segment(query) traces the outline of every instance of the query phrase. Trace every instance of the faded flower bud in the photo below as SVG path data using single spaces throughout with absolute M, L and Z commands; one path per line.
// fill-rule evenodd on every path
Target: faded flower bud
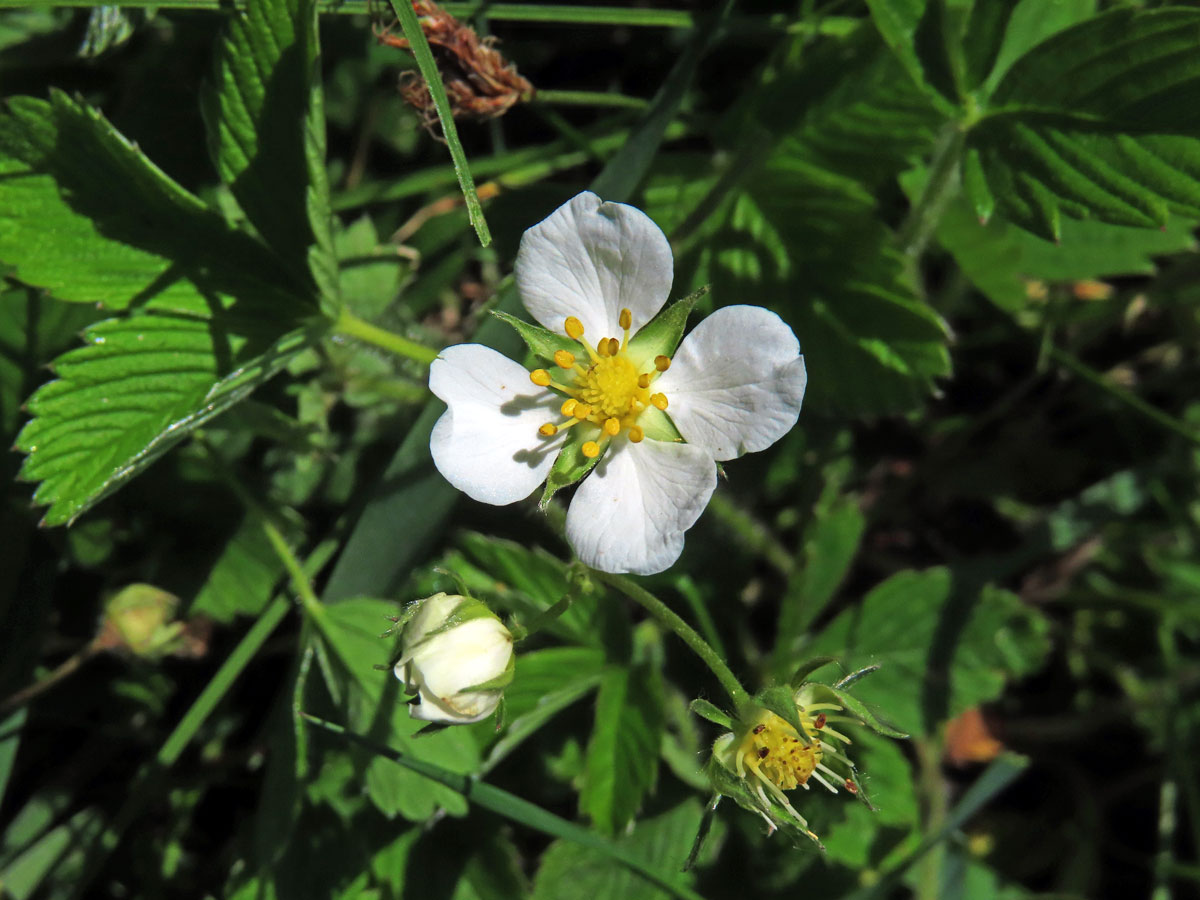
M 412 718 L 443 724 L 467 724 L 480 721 L 493 713 L 501 700 L 503 689 L 512 679 L 514 658 L 512 634 L 485 604 L 471 597 L 439 593 L 422 601 L 402 632 L 402 657 L 394 666 L 395 675 L 419 698 L 409 707 Z
M 136 583 L 121 589 L 107 601 L 100 632 L 96 640 L 96 649 L 123 649 L 143 658 L 157 658 L 176 651 L 181 645 L 182 624 L 174 620 L 179 603 L 177 597 L 153 585 Z

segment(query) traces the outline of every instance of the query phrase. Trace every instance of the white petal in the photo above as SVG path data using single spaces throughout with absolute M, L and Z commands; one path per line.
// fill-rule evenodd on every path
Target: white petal
M 455 696 L 466 689 L 492 681 L 504 674 L 513 655 L 513 639 L 509 632 L 498 619 L 484 617 L 464 622 L 434 636 L 416 650 L 409 664 L 414 680 L 447 703 L 456 705 Z
M 444 724 L 469 724 L 483 720 L 493 713 L 498 705 L 502 695 L 500 691 L 490 691 L 459 695 L 452 706 L 442 703 L 426 691 L 420 691 L 420 702 L 409 706 L 410 716 L 414 719 Z
M 645 213 L 629 205 L 602 201 L 597 195 L 583 191 L 523 235 L 515 266 L 517 284 L 523 301 L 530 314 L 545 327 L 562 334 L 565 318 L 575 316 L 583 323 L 585 336 L 593 345 L 602 337 L 620 337 L 618 322 L 621 309 L 631 309 L 633 333 L 649 322 L 667 300 L 673 277 L 673 255 L 664 233 Z
M 759 306 L 733 306 L 720 309 L 705 319 L 684 339 L 667 372 L 655 382 L 655 389 L 665 394 L 669 404 L 667 412 L 686 441 L 707 448 L 717 460 L 727 460 L 767 448 L 790 430 L 797 421 L 806 385 L 806 372 L 797 337 L 779 316 Z
M 682 552 L 685 532 L 702 513 L 716 485 L 716 465 L 705 449 L 692 445 L 646 440 L 636 444 L 618 437 L 590 475 L 581 483 L 569 506 L 566 524 L 567 539 L 583 563 L 602 571 L 617 573 L 654 574 L 671 566 Z
M 538 435 L 538 427 L 547 422 L 560 420 L 561 399 L 547 389 L 533 385 L 525 368 L 492 349 L 475 343 L 447 347 L 431 365 L 429 383 L 432 392 L 448 404 L 448 410 L 436 423 L 429 443 L 435 465 L 448 482 L 478 501 L 500 506 L 525 498 L 545 479 L 566 436 L 563 432 L 549 439 Z

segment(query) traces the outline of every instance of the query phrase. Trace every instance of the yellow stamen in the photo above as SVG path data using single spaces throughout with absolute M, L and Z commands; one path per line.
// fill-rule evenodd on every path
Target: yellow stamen
M 552 423 L 546 423 L 539 427 L 538 431 L 542 436 L 547 437 L 554 436 L 558 430 L 557 426 Z
M 601 338 L 596 347 L 597 352 L 601 358 L 606 358 L 610 356 L 608 346 L 608 338 Z
M 620 421 L 615 418 L 609 418 L 605 420 L 603 428 L 606 433 L 612 436 L 616 436 L 620 431 Z
M 637 382 L 640 389 L 648 389 L 651 382 L 651 375 L 646 373 L 639 375 Z
M 593 409 L 591 405 L 584 403 L 577 403 L 571 415 L 572 415 L 579 419 L 586 419 L 592 415 Z
M 551 378 L 548 372 L 544 369 L 535 369 L 530 374 L 530 380 L 536 385 L 543 387 L 549 386 L 551 382 Z
M 560 410 L 564 416 L 573 416 L 575 409 L 578 404 L 578 401 L 574 399 L 568 399 L 562 403 Z
M 661 393 L 656 393 L 650 397 L 650 403 L 661 411 L 665 411 L 668 406 L 668 401 L 666 396 Z
M 665 372 L 670 367 L 671 359 L 664 355 L 655 356 L 655 366 L 658 372 Z
M 564 325 L 564 330 L 568 336 L 578 341 L 584 333 L 584 328 L 580 320 L 573 316 L 566 319 Z
M 556 365 L 563 369 L 570 369 L 574 366 L 575 360 L 574 355 L 567 351 L 562 349 L 555 351 L 553 358 Z
M 621 310 L 619 317 L 619 326 L 624 330 L 630 330 L 632 323 L 632 314 L 630 309 L 626 308 Z
M 600 451 L 599 445 L 593 441 L 589 441 L 582 444 L 581 451 L 586 458 L 592 459 L 598 456 Z
M 631 442 L 636 443 L 640 443 L 644 438 L 644 430 L 640 427 L 635 425 L 630 428 L 628 437 Z

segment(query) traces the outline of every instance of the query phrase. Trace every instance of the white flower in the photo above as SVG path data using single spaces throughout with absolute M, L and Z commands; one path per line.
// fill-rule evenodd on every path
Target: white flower
M 417 611 L 405 626 L 402 637 L 402 657 L 394 666 L 395 675 L 419 695 L 418 702 L 410 705 L 410 713 L 414 719 L 446 724 L 467 724 L 480 721 L 494 712 L 502 696 L 503 684 L 510 680 L 513 667 L 513 637 L 501 621 L 481 602 L 469 597 L 439 593 L 421 601 Z
M 698 519 L 716 486 L 717 462 L 769 447 L 797 422 L 807 375 L 796 336 L 776 314 L 756 306 L 732 306 L 717 310 L 690 333 L 669 359 L 679 332 L 666 328 L 646 328 L 666 302 L 673 278 L 673 255 L 664 233 L 642 211 L 583 192 L 524 234 L 516 262 L 516 281 L 524 303 L 533 318 L 559 337 L 554 369 L 529 371 L 486 346 L 470 344 L 447 347 L 430 368 L 430 389 L 449 406 L 433 430 L 430 449 L 437 468 L 450 483 L 476 500 L 500 506 L 526 498 L 550 473 L 560 452 L 567 450 L 558 465 L 568 470 L 571 459 L 594 467 L 571 500 L 566 523 L 567 538 L 582 562 L 601 571 L 649 574 L 667 569 L 682 552 L 684 532 Z

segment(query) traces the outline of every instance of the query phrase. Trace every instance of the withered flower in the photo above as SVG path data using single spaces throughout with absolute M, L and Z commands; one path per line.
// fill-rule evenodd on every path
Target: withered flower
M 491 37 L 480 39 L 472 28 L 460 22 L 430 0 L 414 0 L 413 5 L 439 70 L 455 118 L 481 120 L 501 116 L 516 103 L 533 97 L 534 88 L 495 48 L 496 40 Z M 411 69 L 400 76 L 400 91 L 405 101 L 420 112 L 426 128 L 435 134 L 438 118 L 428 86 L 418 70 Z M 410 42 L 401 34 L 394 34 L 393 27 L 375 29 L 378 40 L 385 45 L 410 50 Z

